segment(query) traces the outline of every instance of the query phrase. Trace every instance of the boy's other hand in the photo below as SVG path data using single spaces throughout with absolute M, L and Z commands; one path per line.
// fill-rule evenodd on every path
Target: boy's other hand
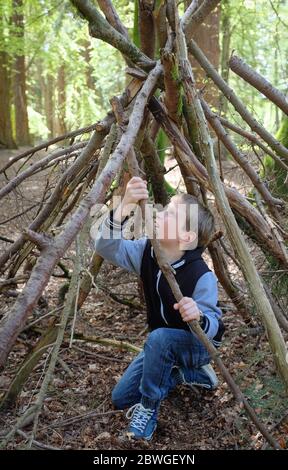
M 179 311 L 181 315 L 183 321 L 188 322 L 194 320 L 200 320 L 200 312 L 195 301 L 192 298 L 188 297 L 183 297 L 179 302 L 174 304 L 174 309 Z
M 123 205 L 134 204 L 143 199 L 148 199 L 149 196 L 147 188 L 147 181 L 144 180 L 140 177 L 132 177 L 127 184 L 125 194 L 123 198 Z

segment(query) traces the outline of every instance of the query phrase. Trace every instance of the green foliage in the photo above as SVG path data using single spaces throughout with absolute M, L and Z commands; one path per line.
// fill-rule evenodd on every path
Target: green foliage
M 47 140 L 49 136 L 49 130 L 46 125 L 45 118 L 43 115 L 38 112 L 32 107 L 28 106 L 28 107 L 29 129 L 32 137 L 34 136 L 35 139 L 39 137 L 44 140 Z
M 0 50 L 6 50 L 12 60 L 16 55 L 24 54 L 26 62 L 28 87 L 27 93 L 34 134 L 40 137 L 45 133 L 42 123 L 38 132 L 36 119 L 32 118 L 39 113 L 43 118 L 43 125 L 47 127 L 45 115 L 43 86 L 47 86 L 47 77 L 51 75 L 54 79 L 53 96 L 55 109 L 57 113 L 57 74 L 60 67 L 65 63 L 66 84 L 66 129 L 83 126 L 102 118 L 110 107 L 108 98 L 121 92 L 125 83 L 125 64 L 121 55 L 110 46 L 98 40 L 90 38 L 86 21 L 82 20 L 71 7 L 70 1 L 50 0 L 25 0 L 19 12 L 24 14 L 25 33 L 24 41 L 16 35 L 19 30 L 11 21 L 14 12 L 12 0 L 0 0 Z M 220 3 L 222 8 L 229 13 L 231 21 L 231 48 L 252 66 L 283 91 L 287 92 L 287 79 L 288 29 L 285 19 L 288 15 L 288 1 L 273 0 L 273 6 L 265 0 L 227 0 Z M 259 93 L 234 74 L 230 73 L 231 86 L 257 118 L 274 134 L 279 126 L 280 115 L 276 113 L 276 107 Z M 138 0 L 115 0 L 113 3 L 132 40 L 139 46 L 139 36 L 137 16 Z M 234 121 L 236 114 L 230 105 L 228 117 Z M 89 60 L 85 54 L 85 42 L 90 44 Z M 93 85 L 92 89 L 86 86 L 89 73 Z M 184 2 L 179 2 L 180 16 L 183 12 Z M 179 102 L 179 113 L 182 113 L 182 102 Z M 157 8 L 162 0 L 157 0 Z
M 245 396 L 249 399 L 251 406 L 259 410 L 259 414 L 262 419 L 267 419 L 273 416 L 273 420 L 276 421 L 280 419 L 287 410 L 288 402 L 287 398 L 283 399 L 285 396 L 285 389 L 283 384 L 277 377 L 269 376 L 264 376 L 261 382 L 256 381 L 244 390 Z
M 286 171 L 281 167 L 275 161 L 270 155 L 266 155 L 263 160 L 265 171 L 265 176 L 263 168 L 261 171 L 261 176 L 271 180 L 269 185 L 272 192 L 276 197 L 281 197 L 288 201 L 287 184 L 285 184 L 285 180 L 287 175 Z M 275 136 L 278 141 L 288 148 L 288 119 L 286 116 L 283 120 L 281 125 Z
M 232 35 L 231 39 L 230 50 L 233 51 L 277 87 L 285 93 L 287 92 L 287 65 L 288 43 L 288 25 L 286 19 L 288 15 L 288 1 L 276 0 L 272 2 L 265 0 L 227 0 L 220 6 L 227 11 L 230 17 Z M 279 125 L 279 110 L 260 93 L 235 74 L 230 71 L 229 78 L 231 86 L 253 114 L 269 131 L 275 133 Z M 229 118 L 241 124 L 232 106 L 229 106 L 230 114 Z
M 285 118 L 282 122 L 281 126 L 278 131 L 276 135 L 276 139 L 280 141 L 284 146 L 288 148 L 288 118 Z
M 263 164 L 265 171 L 261 167 L 260 175 L 263 179 L 265 177 L 268 182 L 269 180 L 269 189 L 274 196 L 282 199 L 288 203 L 288 198 L 287 183 L 285 183 L 287 173 L 271 156 L 266 155 L 263 160 Z M 282 306 L 285 311 L 287 307 L 288 278 L 287 273 L 277 273 L 279 265 L 276 259 L 271 256 L 267 256 L 267 260 L 269 264 L 269 268 L 272 272 L 263 277 L 271 287 L 271 289 L 275 297 Z M 283 120 L 281 125 L 275 136 L 284 146 L 288 148 L 288 119 L 286 116 Z M 288 225 L 287 214 L 283 214 L 282 225 L 284 229 L 288 230 Z
M 139 8 L 138 5 L 138 0 L 134 0 L 134 16 L 133 35 L 133 40 L 134 44 L 138 47 L 140 47 L 140 36 L 139 32 L 138 15 Z
M 13 12 L 11 0 L 0 0 L 0 10 L 2 21 L 0 23 L 0 50 L 5 50 L 11 59 L 11 67 L 13 63 L 13 57 L 17 55 L 25 55 L 27 77 L 29 124 L 32 133 L 37 140 L 47 138 L 49 134 L 46 121 L 45 98 L 44 90 L 48 87 L 48 77 L 52 77 L 53 86 L 50 90 L 55 116 L 58 109 L 58 101 L 57 76 L 60 68 L 64 63 L 65 69 L 65 88 L 66 100 L 65 123 L 68 130 L 88 125 L 104 117 L 110 108 L 109 99 L 113 95 L 121 93 L 125 84 L 125 65 L 121 54 L 109 45 L 89 36 L 87 22 L 80 19 L 72 9 L 70 1 L 51 0 L 47 2 L 43 0 L 24 0 L 22 12 L 24 16 L 25 33 L 24 41 L 15 35 L 17 29 L 10 21 Z M 114 3 L 123 20 L 131 32 L 133 28 L 133 2 L 115 1 Z M 88 74 L 90 78 L 91 89 L 87 86 Z
M 162 164 L 164 164 L 166 152 L 167 146 L 168 148 L 169 142 L 168 137 L 162 129 L 160 129 L 158 133 L 156 142 L 158 155 L 160 160 Z M 165 180 L 165 188 L 167 192 L 170 196 L 172 196 L 177 193 L 176 192 L 174 188 Z
M 172 78 L 176 83 L 178 90 L 179 94 L 179 98 L 177 108 L 177 112 L 178 116 L 181 116 L 182 115 L 183 107 L 182 95 L 184 90 L 184 88 L 181 82 L 179 74 L 179 68 L 177 63 L 176 61 L 173 67 L 172 66 L 171 74 Z

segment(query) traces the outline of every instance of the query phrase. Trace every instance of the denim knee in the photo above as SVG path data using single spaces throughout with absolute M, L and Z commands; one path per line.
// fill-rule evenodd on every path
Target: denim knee
M 118 383 L 116 385 L 112 391 L 111 399 L 113 404 L 116 409 L 122 410 L 130 407 L 136 403 L 140 402 L 141 398 L 141 395 L 139 390 L 130 390 L 130 391 L 125 388 L 124 389 L 120 387 Z
M 123 398 L 121 394 L 119 393 L 119 389 L 116 384 L 116 386 L 113 388 L 111 397 L 113 405 L 118 409 L 122 409 L 124 408 L 123 403 Z
M 117 408 L 121 408 L 119 406 L 120 402 L 119 398 L 120 398 L 119 394 L 117 392 L 117 386 L 113 388 L 111 396 L 112 401 L 113 405 Z
M 169 333 L 169 329 L 167 328 L 161 327 L 163 328 L 158 328 L 150 332 L 147 338 L 146 343 L 150 344 L 151 345 L 155 345 L 159 347 L 159 345 L 163 345 L 164 342 L 165 344 L 170 337 Z

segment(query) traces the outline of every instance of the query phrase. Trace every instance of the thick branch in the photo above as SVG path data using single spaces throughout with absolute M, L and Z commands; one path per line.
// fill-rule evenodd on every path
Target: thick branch
M 192 0 L 190 4 L 185 11 L 183 16 L 182 16 L 180 24 L 181 24 L 181 29 L 185 31 L 189 24 L 192 19 L 192 17 L 197 10 L 199 6 L 199 0 Z
M 152 59 L 154 58 L 155 50 L 155 27 L 153 14 L 154 6 L 154 0 L 139 0 L 139 19 L 138 17 L 139 24 L 139 28 L 141 48 L 145 55 Z
M 231 103 L 235 109 L 247 123 L 253 131 L 257 133 L 277 154 L 287 159 L 288 159 L 288 149 L 279 142 L 262 126 L 256 120 L 247 109 L 231 88 L 227 84 L 213 66 L 195 42 L 193 39 L 189 43 L 189 50 L 208 75 Z
M 143 53 L 131 42 L 109 24 L 98 11 L 96 7 L 88 0 L 70 0 L 73 5 L 77 8 L 79 12 L 89 23 L 89 31 L 91 36 L 103 40 L 117 49 L 135 64 L 145 69 L 150 70 L 155 66 L 155 62 L 151 60 Z
M 260 74 L 251 67 L 242 59 L 236 55 L 232 55 L 229 61 L 229 65 L 232 71 L 242 78 L 247 82 L 254 87 L 263 94 L 271 101 L 279 107 L 282 111 L 288 115 L 288 102 L 285 96 L 281 91 L 277 89 L 267 80 Z
M 288 172 L 288 166 L 274 153 L 270 150 L 270 148 L 263 144 L 256 135 L 231 123 L 226 119 L 225 118 L 218 115 L 218 118 L 224 127 L 225 127 L 242 136 L 251 142 L 255 144 L 260 148 L 267 154 L 271 156 L 284 170 Z
M 126 39 L 130 39 L 129 38 L 127 30 L 121 21 L 115 8 L 111 0 L 97 0 L 100 7 L 105 16 L 107 21 L 111 24 L 111 26 L 124 36 Z
M 193 36 L 198 28 L 203 22 L 208 15 L 216 8 L 218 4 L 220 4 L 221 0 L 204 0 L 197 10 L 193 13 L 190 20 L 190 12 L 188 11 L 186 18 L 184 13 L 184 21 L 183 26 L 185 27 L 184 31 L 187 38 L 187 40 Z M 188 8 L 187 10 L 189 10 L 189 6 Z
M 63 155 L 71 153 L 86 146 L 88 142 L 80 142 L 70 147 L 52 152 L 42 159 L 29 166 L 28 168 L 18 175 L 13 178 L 9 183 L 0 190 L 0 199 L 7 195 L 19 185 L 19 184 L 32 175 L 37 171 L 45 169 L 50 162 L 54 160 Z
M 25 156 L 31 157 L 35 153 L 43 149 L 47 149 L 50 146 L 60 141 L 68 139 L 72 139 L 77 136 L 83 134 L 88 133 L 96 129 L 97 123 L 80 129 L 79 129 L 57 137 L 51 140 L 47 141 L 24 152 L 12 158 L 6 164 L 0 171 L 0 173 L 5 172 L 8 168 L 21 159 L 27 157 Z
M 179 75 L 177 60 L 175 55 L 166 49 L 163 49 L 161 56 L 161 61 L 163 65 L 164 73 L 165 97 L 165 105 L 167 109 L 169 117 L 177 123 L 179 122 L 181 115 L 181 104 L 182 102 Z
M 157 46 L 159 50 L 165 47 L 165 45 L 167 41 L 167 28 L 166 11 L 167 7 L 165 2 L 161 2 L 155 10 L 154 13 L 155 24 L 157 41 Z
M 215 132 L 221 140 L 227 149 L 234 158 L 239 165 L 249 177 L 253 184 L 258 190 L 269 207 L 272 214 L 279 218 L 278 212 L 276 209 L 276 205 L 283 206 L 284 202 L 280 199 L 274 198 L 259 177 L 257 173 L 253 167 L 249 162 L 246 155 L 242 154 L 230 137 L 226 132 L 216 114 L 213 113 L 204 99 L 201 99 L 201 102 L 206 118 Z

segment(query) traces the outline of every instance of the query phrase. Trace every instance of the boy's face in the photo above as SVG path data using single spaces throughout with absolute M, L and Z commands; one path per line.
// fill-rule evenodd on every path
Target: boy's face
M 196 233 L 193 231 L 186 231 L 186 203 L 185 205 L 177 195 L 172 197 L 168 205 L 164 207 L 164 209 L 157 212 L 155 222 L 157 238 L 160 240 L 165 241 L 166 244 L 175 245 L 175 243 L 179 244 L 180 249 L 192 249 L 187 247 L 196 239 Z

